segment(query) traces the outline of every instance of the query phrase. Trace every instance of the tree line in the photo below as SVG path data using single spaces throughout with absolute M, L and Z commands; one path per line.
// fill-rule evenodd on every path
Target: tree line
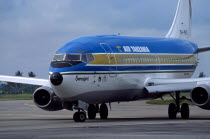
M 9 84 L 4 82 L 0 82 L 0 95 L 11 94 L 32 94 L 39 86 L 24 84 L 15 84 L 15 86 L 12 85 L 12 86 Z M 29 73 L 28 71 L 28 77 L 34 78 L 35 76 L 36 78 L 36 74 L 34 72 L 30 71 Z M 22 72 L 19 70 L 13 75 L 18 76 L 23 76 L 23 72 Z
M 35 73 L 31 71 L 32 72 L 28 72 L 28 77 L 36 77 L 36 74 Z M 15 74 L 15 76 L 23 76 L 23 72 L 22 72 L 18 70 Z

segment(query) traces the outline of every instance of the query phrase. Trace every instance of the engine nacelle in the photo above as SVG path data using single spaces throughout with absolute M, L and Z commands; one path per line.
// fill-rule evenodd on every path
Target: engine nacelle
M 210 110 L 210 88 L 209 86 L 204 84 L 205 85 L 200 85 L 195 88 L 192 90 L 190 96 L 191 94 L 191 99 L 193 103 L 203 109 Z
M 48 87 L 41 87 L 36 90 L 35 91 L 33 94 L 33 100 L 36 105 L 40 108 L 48 111 L 56 111 L 61 110 L 63 109 L 62 102 L 60 98 L 56 96 L 52 89 Z

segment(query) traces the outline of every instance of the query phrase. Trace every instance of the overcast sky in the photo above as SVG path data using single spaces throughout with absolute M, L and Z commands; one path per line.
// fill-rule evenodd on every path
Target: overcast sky
M 82 36 L 101 34 L 115 34 L 139 36 L 155 36 L 162 37 L 166 35 L 172 23 L 177 5 L 178 0 L 0 0 L 0 57 L 1 61 L 0 65 L 0 75 L 13 75 L 18 70 L 23 71 L 25 77 L 29 71 L 35 72 L 39 78 L 48 78 L 48 71 L 50 63 L 54 53 L 64 44 L 73 39 Z M 206 46 L 210 46 L 210 0 L 193 0 L 193 20 L 192 41 L 196 43 L 201 47 Z M 210 77 L 210 52 L 199 55 L 200 61 L 199 66 L 195 75 L 196 77 L 200 71 L 204 71 Z

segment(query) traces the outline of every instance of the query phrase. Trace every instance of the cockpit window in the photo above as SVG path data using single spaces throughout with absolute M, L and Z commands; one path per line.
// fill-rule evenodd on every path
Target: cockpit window
M 76 54 L 78 55 L 72 54 L 66 54 L 65 61 L 81 61 L 81 55 L 80 55 Z
M 63 54 L 58 54 L 54 56 L 53 61 L 63 61 L 65 55 Z
M 89 63 L 93 61 L 94 59 L 93 55 L 91 54 L 82 54 L 82 61 L 86 63 Z
M 88 54 L 86 55 L 87 57 L 87 63 L 89 63 L 93 61 L 94 59 L 93 55 L 92 54 Z
M 86 54 L 82 54 L 82 61 L 86 63 L 87 63 L 87 58 Z
M 56 54 L 54 57 L 53 61 L 51 62 L 51 66 L 55 68 L 60 68 L 71 67 L 77 65 L 81 63 L 89 63 L 93 61 L 94 59 L 93 55 L 91 54 Z

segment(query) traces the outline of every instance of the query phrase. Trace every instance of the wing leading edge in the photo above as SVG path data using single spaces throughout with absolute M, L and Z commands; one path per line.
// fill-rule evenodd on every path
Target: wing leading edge
M 178 91 L 185 91 L 194 89 L 197 85 L 202 84 L 209 84 L 210 82 L 210 78 L 191 78 L 187 79 L 149 79 L 146 83 L 145 87 L 149 93 L 162 93 Z
M 49 80 L 45 79 L 29 78 L 25 77 L 11 76 L 6 76 L 0 75 L 0 81 L 6 82 L 9 83 L 16 83 L 29 84 L 34 85 L 45 86 L 49 86 L 50 84 L 49 85 Z

